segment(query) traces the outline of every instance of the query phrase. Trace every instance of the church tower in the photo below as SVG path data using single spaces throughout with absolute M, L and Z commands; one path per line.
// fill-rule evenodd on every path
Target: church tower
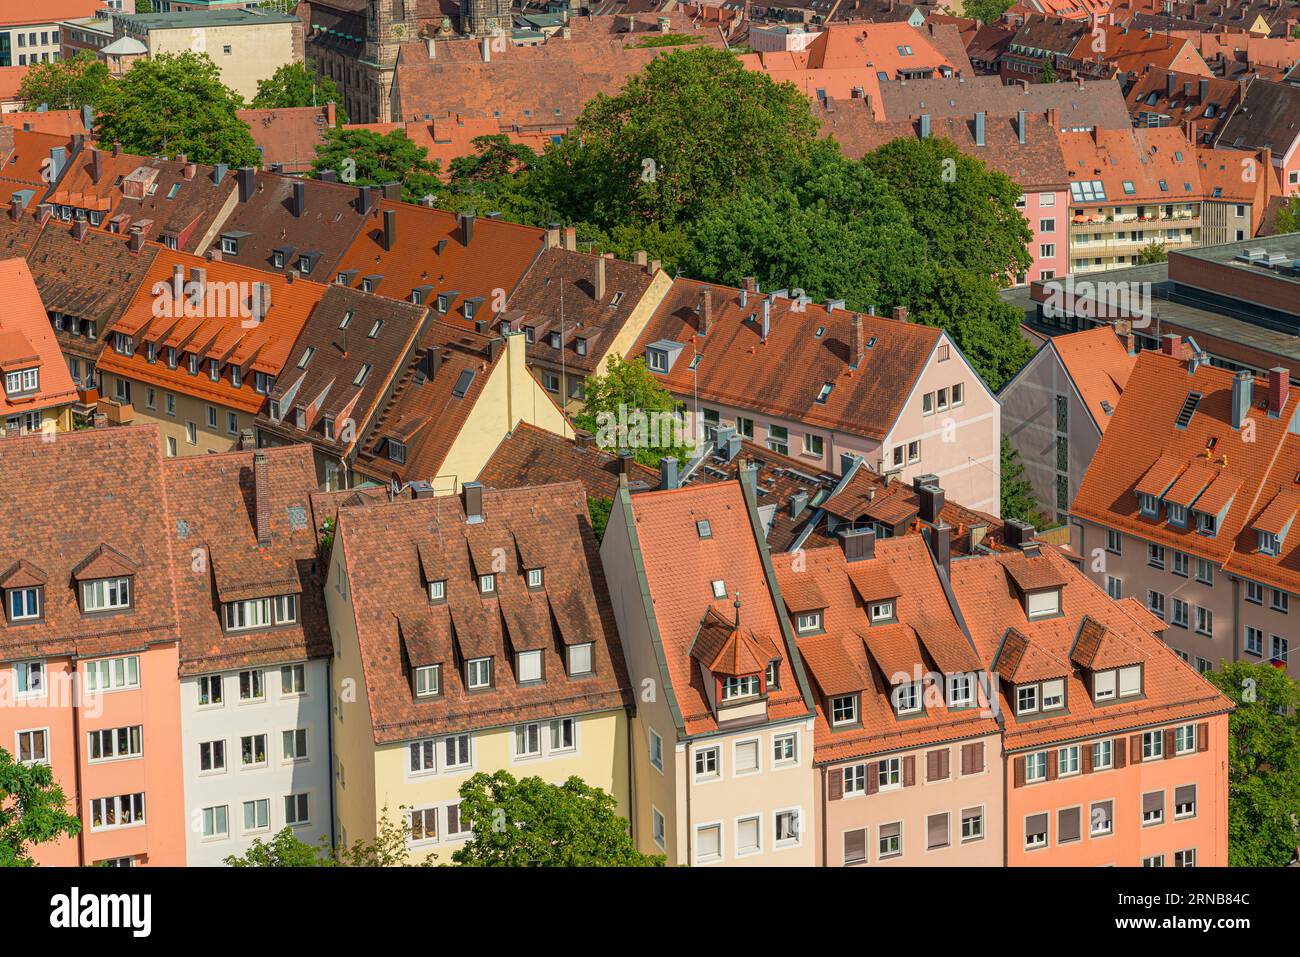
M 479 37 L 503 34 L 508 38 L 513 25 L 511 17 L 512 0 L 461 0 L 461 32 L 467 35 Z
M 362 121 L 354 118 L 354 122 L 391 122 L 392 91 L 396 61 L 400 45 L 418 40 L 417 0 L 368 0 L 365 44 L 361 64 L 368 77 L 367 101 L 371 115 Z

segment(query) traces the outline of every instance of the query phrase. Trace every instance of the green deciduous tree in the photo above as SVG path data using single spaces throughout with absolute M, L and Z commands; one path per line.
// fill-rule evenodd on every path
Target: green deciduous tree
M 1210 681 L 1238 705 L 1229 717 L 1229 792 L 1228 796 L 1229 862 L 1231 866 L 1276 867 L 1288 864 L 1300 843 L 1300 718 L 1300 686 L 1281 669 L 1268 664 L 1224 663 L 1222 670 L 1207 674 Z
M 341 125 L 349 122 L 342 106 L 342 97 L 333 79 L 317 75 L 312 68 L 312 62 L 290 63 L 282 65 L 270 78 L 259 81 L 257 93 L 250 106 L 261 109 L 323 106 L 332 100 L 335 104 L 337 124 Z
M 187 51 L 178 55 L 164 54 L 136 61 L 123 77 L 105 86 L 97 104 L 96 136 L 102 142 L 119 142 L 127 152 L 174 157 L 183 153 L 191 160 L 206 164 L 224 162 L 233 166 L 256 165 L 260 158 L 249 128 L 235 113 L 244 105 L 241 97 L 221 83 L 219 70 L 207 55 Z
M 575 425 L 593 435 L 598 446 L 610 451 L 628 449 L 634 453 L 636 460 L 650 466 L 657 466 L 661 457 L 674 456 L 683 464 L 690 458 L 690 451 L 671 429 L 671 418 L 679 415 L 676 400 L 648 370 L 644 358 L 626 360 L 614 353 L 610 358 L 604 374 L 588 377 L 585 384 L 584 410 L 573 418 Z
M 68 802 L 61 788 L 54 781 L 51 767 L 46 764 L 17 764 L 10 753 L 0 747 L 0 867 L 30 866 L 34 863 L 30 856 L 31 846 L 53 841 L 63 836 L 74 837 L 80 832 L 82 825 L 79 819 L 68 812 Z
M 82 50 L 70 59 L 32 65 L 20 84 L 18 96 L 32 109 L 44 104 L 53 109 L 79 109 L 88 105 L 96 107 L 106 86 L 112 82 L 107 66 L 91 52 Z
M 330 867 L 338 864 L 331 852 L 327 838 L 322 838 L 319 845 L 313 846 L 298 839 L 291 828 L 286 826 L 268 842 L 257 838 L 243 855 L 229 855 L 224 860 L 225 865 L 233 867 Z
M 966 0 L 962 5 L 962 15 L 968 18 L 977 19 L 987 24 L 996 23 L 1002 15 L 1012 4 L 1013 0 Z
M 1046 84 L 1057 82 L 1058 76 L 1053 62 L 1051 56 L 1044 56 L 1042 60 L 1042 68 L 1040 73 L 1038 82 Z
M 1139 264 L 1148 264 L 1164 262 L 1168 260 L 1168 254 L 1166 246 L 1162 243 L 1153 241 L 1142 248 L 1139 253 Z
M 1016 206 L 1022 191 L 1007 175 L 988 169 L 981 160 L 965 155 L 947 138 L 898 138 L 864 157 L 864 163 L 887 181 L 894 193 L 910 213 L 913 226 L 924 236 L 928 252 L 933 261 L 990 277 L 1005 286 L 1012 276 L 1027 271 L 1032 261 L 1026 245 L 1033 239 L 1028 223 Z
M 603 539 L 603 535 L 608 523 L 612 510 L 613 501 L 609 498 L 588 496 L 588 510 L 595 538 L 598 543 Z
M 341 844 L 331 849 L 328 837 L 322 837 L 318 844 L 312 845 L 298 839 L 291 828 L 285 827 L 268 842 L 257 839 L 243 855 L 230 855 L 223 862 L 231 867 L 324 867 L 347 866 L 357 867 L 410 866 L 406 826 L 391 818 L 386 806 L 381 812 L 376 837 L 371 840 L 357 840 L 348 845 Z M 400 807 L 399 816 L 404 821 L 406 807 Z
M 1023 521 L 1032 521 L 1037 505 L 1030 482 L 1023 478 L 1024 467 L 1020 460 L 1018 452 L 1005 436 L 1001 439 L 1001 500 L 1000 515 L 1003 520 L 1012 519 Z
M 556 866 L 579 867 L 608 866 L 663 866 L 663 857 L 640 854 L 635 848 L 628 832 L 628 822 L 616 813 L 614 797 L 574 776 L 561 785 L 552 785 L 535 776 L 518 780 L 503 769 L 491 775 L 479 772 L 461 786 L 460 820 L 473 829 L 473 837 L 451 856 L 456 863 L 468 866 Z
M 416 203 L 427 196 L 439 194 L 443 188 L 438 176 L 438 163 L 429 159 L 425 149 L 414 142 L 400 128 L 384 134 L 365 129 L 334 129 L 326 132 L 324 142 L 317 147 L 317 157 L 313 164 L 312 174 L 317 175 L 323 170 L 335 170 L 344 181 L 364 185 L 381 186 L 390 182 L 401 182 L 403 200 Z
M 1280 206 L 1276 219 L 1276 232 L 1283 233 L 1300 231 L 1300 196 L 1293 196 Z

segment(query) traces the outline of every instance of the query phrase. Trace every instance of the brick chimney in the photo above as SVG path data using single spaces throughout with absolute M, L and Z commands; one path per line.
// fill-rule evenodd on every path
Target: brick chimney
M 255 517 L 257 541 L 258 547 L 267 547 L 271 541 L 271 518 L 269 465 L 265 451 L 254 452 L 253 465 Z
M 597 303 L 603 302 L 606 292 L 606 259 L 604 255 L 596 257 L 595 265 L 594 284 L 595 299 Z
M 564 230 L 564 249 L 571 251 L 576 251 L 577 246 L 576 241 L 576 227 L 566 227 Z
M 892 311 L 892 317 L 894 321 L 903 322 L 907 322 L 909 313 L 907 306 L 895 306 Z
M 1286 400 L 1289 389 L 1289 382 L 1290 376 L 1289 369 L 1282 367 L 1274 367 L 1268 371 L 1268 381 L 1267 412 L 1270 419 L 1279 417 Z
M 707 336 L 711 329 L 713 317 L 712 312 L 712 295 L 711 290 L 706 288 L 703 292 L 700 310 L 700 329 L 702 334 Z
M 1182 343 L 1182 337 L 1174 333 L 1168 333 L 1161 338 L 1161 350 L 1162 354 L 1176 357 L 1180 355 Z
M 851 319 L 851 356 L 851 368 L 856 369 L 860 367 L 865 357 L 865 337 L 862 325 L 862 317 L 860 313 L 854 312 Z
M 92 184 L 98 184 L 103 174 L 103 165 L 101 152 L 96 148 L 90 148 L 90 173 Z
M 559 224 L 551 223 L 546 230 L 546 249 L 557 248 L 560 244 L 560 239 L 561 229 Z

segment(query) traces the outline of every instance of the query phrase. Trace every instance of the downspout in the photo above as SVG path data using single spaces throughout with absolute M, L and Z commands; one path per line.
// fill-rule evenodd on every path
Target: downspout
M 333 745 L 333 722 L 334 704 L 333 699 L 334 693 L 332 673 L 334 654 L 333 649 L 326 665 L 327 671 L 327 681 L 326 718 L 327 734 L 330 807 L 330 843 L 331 851 L 337 848 L 336 781 L 335 753 Z M 337 536 L 337 518 L 335 532 Z
M 80 720 L 81 698 L 79 684 L 77 680 L 77 658 L 72 658 L 71 663 L 71 676 L 73 695 L 74 780 L 74 786 L 77 817 L 81 819 L 83 802 L 81 725 Z M 83 820 L 83 826 L 79 829 L 77 839 L 79 864 L 86 867 L 89 863 L 86 858 L 85 835 L 88 824 Z
M 693 842 L 691 796 L 691 788 L 693 776 L 690 772 L 692 763 L 692 757 L 688 740 L 686 751 L 687 760 L 686 764 L 688 773 L 684 777 L 686 797 L 685 805 L 687 832 L 687 865 L 691 866 L 693 862 Z
M 820 770 L 821 780 L 821 820 L 822 826 L 821 830 L 822 864 L 823 868 L 829 866 L 828 859 L 827 784 L 827 770 L 824 765 Z

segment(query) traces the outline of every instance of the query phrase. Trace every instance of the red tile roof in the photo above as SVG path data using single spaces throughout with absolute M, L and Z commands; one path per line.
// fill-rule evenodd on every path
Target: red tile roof
M 1106 324 L 1093 329 L 1050 338 L 1047 343 L 1056 351 L 1061 363 L 1073 382 L 1087 410 L 1100 431 L 1104 433 L 1119 402 L 1137 357 L 1130 355 L 1121 339 L 1115 335 L 1112 326 Z M 1103 402 L 1112 410 L 1107 412 Z
M 237 111 L 237 115 L 249 128 L 260 152 L 263 167 L 280 166 L 282 172 L 291 173 L 309 170 L 316 158 L 316 149 L 324 140 L 324 132 L 335 125 L 335 107 L 332 102 L 319 107 L 310 106 L 267 109 L 250 109 Z
M 1005 679 L 1024 682 L 1066 675 L 1066 710 L 1057 716 L 1020 720 L 1015 715 L 1015 688 L 1004 682 L 1001 689 L 1005 749 L 1017 750 L 1167 722 L 1196 718 L 1231 710 L 1231 702 L 1181 660 L 1122 603 L 1115 602 L 1057 551 L 1046 547 L 1034 561 L 1052 567 L 1052 577 L 1061 579 L 1061 615 L 1029 620 L 1007 564 L 1026 559 L 1009 553 L 955 559 L 951 567 L 952 586 L 980 656 L 992 665 L 1008 655 L 1008 644 L 1020 645 L 1025 654 L 1036 656 L 1041 664 L 1001 672 Z M 1143 695 L 1133 700 L 1094 704 L 1082 666 L 1071 667 L 1072 654 L 1077 662 L 1090 662 L 1099 669 L 1143 662 Z
M 0 259 L 0 301 L 5 305 L 0 311 L 0 369 L 7 373 L 35 367 L 38 371 L 38 386 L 33 392 L 9 394 L 7 387 L 0 394 L 0 417 L 56 407 L 76 401 L 76 391 L 30 268 L 24 259 Z
M 573 482 L 483 494 L 483 523 L 467 526 L 460 496 L 443 496 L 340 508 L 335 548 L 343 548 L 376 744 L 391 743 L 440 733 L 506 726 L 520 722 L 630 707 L 633 700 L 581 484 Z M 485 598 L 478 593 L 475 576 L 483 571 L 473 553 L 500 548 L 509 558 L 506 572 L 497 572 L 497 595 Z M 492 656 L 493 687 L 485 692 L 467 690 L 459 667 L 466 657 Z M 441 695 L 428 699 L 414 698 L 411 666 L 441 664 Z M 520 684 L 513 651 L 542 650 L 544 683 Z M 593 675 L 568 677 L 564 655 L 567 646 L 593 643 Z M 544 591 L 527 591 L 525 568 L 543 567 Z M 445 580 L 446 604 L 431 604 L 425 583 Z
M 504 489 L 546 484 L 575 479 L 581 481 L 589 497 L 613 500 L 617 492 L 621 460 L 617 455 L 601 450 L 588 440 L 586 446 L 522 421 L 501 441 L 477 477 L 484 486 Z M 630 467 L 630 481 L 650 489 L 658 486 L 659 472 L 632 460 Z
M 848 563 L 841 548 L 833 545 L 773 558 L 782 595 L 808 578 L 829 600 L 822 620 L 826 634 L 796 639 L 816 687 L 815 760 L 821 763 L 997 732 L 997 723 L 985 709 L 949 709 L 926 676 L 932 673 L 981 673 L 982 664 L 950 605 L 924 540 L 919 535 L 877 541 L 873 558 Z M 922 714 L 900 720 L 895 714 L 891 694 L 896 682 L 926 681 Z M 861 726 L 833 730 L 829 721 L 830 697 L 859 692 Z M 876 598 L 895 597 L 895 623 L 869 623 L 865 591 Z M 871 582 L 897 583 L 876 588 Z
M 782 656 L 780 688 L 768 691 L 767 714 L 772 721 L 797 717 L 807 712 L 781 621 L 776 595 L 770 586 L 748 509 L 738 481 L 632 495 L 632 512 L 666 668 L 686 736 L 718 730 L 718 725 L 700 669 L 690 654 L 701 626 L 713 614 L 728 622 L 736 615 L 732 596 L 740 592 L 742 627 L 765 646 L 770 645 Z M 714 598 L 711 582 L 723 580 L 728 597 Z M 711 535 L 702 539 L 697 522 L 708 521 Z
M 852 312 L 751 293 L 746 306 L 740 306 L 740 290 L 678 278 L 629 354 L 644 357 L 646 346 L 665 339 L 685 346 L 669 373 L 656 375 L 670 391 L 805 423 L 878 440 L 888 434 L 943 333 L 941 329 L 862 314 L 860 318 L 864 352 L 860 368 L 851 370 Z M 770 333 L 763 343 L 760 318 L 763 300 L 771 301 Z M 701 335 L 704 293 L 710 296 L 712 325 L 707 335 Z M 705 357 L 694 372 L 688 367 L 695 349 Z M 815 401 L 827 382 L 834 386 L 825 403 Z

